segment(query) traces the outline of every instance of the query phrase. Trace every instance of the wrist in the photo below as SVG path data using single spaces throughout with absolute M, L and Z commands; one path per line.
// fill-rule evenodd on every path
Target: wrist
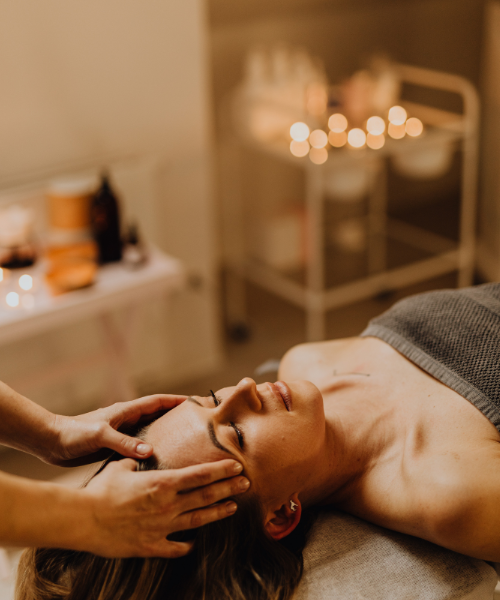
M 37 404 L 0 382 L 0 443 L 6 446 L 20 450 L 40 457 L 54 442 L 55 415 L 41 406 Z
M 41 460 L 50 464 L 56 464 L 58 459 L 62 457 L 61 446 L 61 433 L 64 426 L 64 421 L 67 417 L 59 415 L 46 411 L 41 427 L 39 437 L 36 441 L 36 445 L 32 448 L 31 452 Z

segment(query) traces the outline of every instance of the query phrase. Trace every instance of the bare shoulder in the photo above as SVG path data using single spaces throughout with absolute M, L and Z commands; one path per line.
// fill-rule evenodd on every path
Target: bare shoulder
M 314 373 L 319 370 L 323 370 L 326 365 L 331 364 L 340 353 L 357 338 L 343 339 L 301 344 L 295 346 L 288 350 L 281 361 L 278 377 L 283 380 L 304 379 L 311 379 Z
M 461 553 L 485 560 L 500 562 L 500 442 L 491 440 L 486 440 L 475 447 L 471 447 L 455 452 L 450 452 L 422 462 L 418 475 L 408 487 L 409 494 L 406 495 L 406 504 L 416 523 L 420 523 L 426 539 Z

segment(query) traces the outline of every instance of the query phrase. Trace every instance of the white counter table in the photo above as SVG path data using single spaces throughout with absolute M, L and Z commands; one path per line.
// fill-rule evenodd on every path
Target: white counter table
M 52 297 L 42 280 L 43 265 L 39 264 L 31 269 L 19 270 L 19 274 L 31 273 L 38 288 L 33 290 L 34 304 L 32 308 L 17 307 L 11 308 L 6 304 L 5 295 L 8 290 L 6 281 L 0 285 L 0 346 L 45 332 L 55 330 L 85 319 L 96 318 L 102 329 L 104 342 L 101 350 L 83 358 L 61 361 L 42 372 L 26 374 L 19 382 L 9 381 L 10 386 L 23 388 L 45 385 L 105 361 L 109 367 L 109 392 L 106 396 L 105 404 L 132 399 L 135 395 L 130 378 L 129 356 L 138 310 L 142 303 L 158 296 L 170 294 L 182 288 L 185 282 L 185 272 L 181 262 L 153 248 L 150 253 L 148 262 L 139 269 L 131 270 L 121 263 L 107 265 L 99 269 L 95 283 L 90 287 Z M 126 310 L 126 316 L 120 328 L 115 321 L 112 314 L 117 309 Z

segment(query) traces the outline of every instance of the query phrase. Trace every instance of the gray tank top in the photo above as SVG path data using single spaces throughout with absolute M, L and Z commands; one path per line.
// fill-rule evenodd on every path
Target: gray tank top
M 372 320 L 360 336 L 375 336 L 388 343 L 412 362 L 474 404 L 495 426 L 500 431 L 500 282 L 457 290 L 447 290 L 431 292 L 409 297 L 398 302 L 389 310 Z

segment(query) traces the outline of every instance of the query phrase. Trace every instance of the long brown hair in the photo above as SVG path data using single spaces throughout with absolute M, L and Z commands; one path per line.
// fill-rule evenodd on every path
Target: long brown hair
M 19 565 L 16 600 L 290 600 L 300 580 L 303 568 L 302 553 L 312 518 L 305 513 L 301 522 L 293 533 L 279 542 L 273 540 L 265 533 L 263 514 L 257 497 L 248 494 L 231 498 L 239 505 L 235 515 L 184 534 L 184 539 L 195 539 L 194 550 L 187 556 L 175 559 L 149 558 L 108 559 L 84 552 L 46 548 L 29 549 L 24 552 Z M 140 471 L 159 467 L 153 459 L 139 462 Z M 116 455 L 106 461 L 99 471 L 109 462 L 122 458 Z

